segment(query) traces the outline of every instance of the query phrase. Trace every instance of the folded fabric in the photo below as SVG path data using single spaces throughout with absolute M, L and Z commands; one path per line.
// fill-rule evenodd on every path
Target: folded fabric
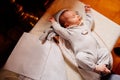
M 39 38 L 42 42 L 43 44 L 46 40 L 50 40 L 49 41 L 53 39 L 53 38 L 56 34 L 53 29 L 54 28 L 49 27 L 51 28 L 46 29 Z
M 64 63 L 64 59 L 63 58 L 60 50 L 56 43 L 55 43 L 52 41 L 45 40 L 47 41 L 43 44 L 41 44 L 41 42 L 37 36 L 36 38 L 36 36 L 29 33 L 24 33 L 18 42 L 11 54 L 6 63 L 4 67 L 4 69 L 6 69 L 19 74 L 22 75 L 29 77 L 36 80 L 67 80 L 66 72 Z

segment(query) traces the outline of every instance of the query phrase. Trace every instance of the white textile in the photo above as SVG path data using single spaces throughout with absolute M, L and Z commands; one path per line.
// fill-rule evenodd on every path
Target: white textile
M 64 60 L 62 56 L 61 52 L 59 48 L 54 42 L 50 41 L 47 40 L 44 44 L 41 44 L 41 42 L 37 36 L 36 38 L 36 36 L 29 33 L 24 33 L 22 36 L 14 49 L 11 54 L 7 61 L 7 62 L 4 68 L 6 69 L 14 72 L 31 78 L 37 80 L 67 80 L 67 77 L 65 67 Z

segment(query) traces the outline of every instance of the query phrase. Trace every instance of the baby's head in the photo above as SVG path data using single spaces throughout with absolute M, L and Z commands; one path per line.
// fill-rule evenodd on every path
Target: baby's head
M 64 10 L 59 11 L 57 15 L 57 20 L 56 18 L 57 22 L 59 22 L 61 26 L 66 27 L 64 28 L 74 25 L 79 25 L 82 19 L 82 16 L 78 15 L 79 14 L 75 11 L 63 9 Z

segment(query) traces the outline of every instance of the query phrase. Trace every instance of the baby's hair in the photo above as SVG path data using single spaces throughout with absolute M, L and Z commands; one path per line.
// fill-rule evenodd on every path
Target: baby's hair
M 59 17 L 59 22 L 62 27 L 65 27 L 64 23 L 65 25 L 65 21 L 61 19 L 61 17 L 64 13 L 68 11 L 69 10 L 64 10 L 66 11 L 63 11 Z

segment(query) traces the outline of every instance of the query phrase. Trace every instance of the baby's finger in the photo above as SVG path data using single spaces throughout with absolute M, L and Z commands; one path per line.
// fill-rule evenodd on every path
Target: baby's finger
M 51 20 L 53 18 L 51 17 L 48 19 Z
M 47 19 L 51 22 L 53 19 L 53 17 L 49 17 L 51 18 Z
M 85 8 L 91 8 L 91 6 L 89 5 L 85 5 Z
M 105 71 L 105 73 L 111 73 L 111 71 L 110 70 L 106 68 Z

